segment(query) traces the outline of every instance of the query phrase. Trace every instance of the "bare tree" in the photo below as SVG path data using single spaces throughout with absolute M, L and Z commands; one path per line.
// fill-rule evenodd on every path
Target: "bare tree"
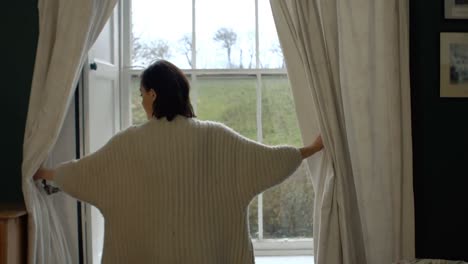
M 170 59 L 171 55 L 170 47 L 167 41 L 162 40 L 158 40 L 149 42 L 144 42 L 138 37 L 132 37 L 132 45 L 133 49 L 131 58 L 134 65 L 139 63 L 145 65 L 146 65 L 157 59 Z
M 240 55 L 239 62 L 240 60 L 239 68 L 242 69 L 243 69 L 243 51 L 244 50 L 240 49 Z
M 145 59 L 151 61 L 159 59 L 169 59 L 171 56 L 170 47 L 167 41 L 161 40 L 155 40 L 157 41 L 152 41 L 144 47 L 144 55 Z
M 148 64 L 152 61 L 158 59 L 169 59 L 171 56 L 170 47 L 167 41 L 162 40 L 150 41 L 152 42 L 143 41 L 140 37 L 134 36 L 133 31 L 131 29 L 131 43 L 132 49 L 131 60 L 133 65 L 140 63 L 144 65 Z M 132 28 L 133 30 L 133 22 L 132 24 Z
M 192 57 L 191 59 L 192 54 L 192 50 L 193 46 L 192 42 L 192 38 L 190 34 L 185 34 L 179 41 L 181 45 L 180 47 L 180 51 L 184 54 L 190 67 L 192 67 Z
M 253 65 L 253 63 L 255 52 L 255 47 L 252 45 L 251 44 L 248 50 L 249 56 L 249 62 L 248 69 L 251 69 Z M 250 43 L 254 43 L 255 41 L 255 33 L 253 32 L 249 32 L 248 35 L 248 42 Z
M 253 49 L 249 49 L 249 64 L 248 68 L 251 69 L 252 67 L 254 54 L 254 50 Z
M 231 50 L 232 46 L 236 43 L 237 39 L 237 35 L 232 29 L 224 28 L 220 28 L 215 34 L 214 38 L 212 38 L 216 41 L 221 42 L 222 46 L 222 47 L 227 49 L 228 62 L 228 66 L 232 68 L 231 57 Z
M 271 52 L 281 58 L 282 62 L 281 68 L 285 68 L 285 62 L 284 55 L 282 51 L 282 49 L 279 43 L 277 42 L 276 42 L 271 49 Z
M 144 55 L 144 44 L 139 37 L 134 37 L 132 33 L 131 39 L 132 43 L 132 51 L 131 58 L 132 64 L 136 64 L 142 60 Z

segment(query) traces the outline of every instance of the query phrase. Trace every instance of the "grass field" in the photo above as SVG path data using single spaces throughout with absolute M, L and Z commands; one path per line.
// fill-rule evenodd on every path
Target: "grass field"
M 234 129 L 243 135 L 257 141 L 257 108 L 256 77 L 203 77 L 199 76 L 194 84 L 192 98 L 196 98 L 196 113 L 199 119 L 218 121 L 223 123 Z M 264 192 L 263 216 L 264 238 L 312 237 L 313 193 L 311 181 L 307 174 L 306 166 L 301 166 L 296 173 L 282 184 Z M 288 144 L 299 147 L 302 143 L 293 101 L 287 78 L 283 76 L 262 76 L 262 119 L 263 143 L 270 145 Z M 146 118 L 141 107 L 138 86 L 138 80 L 136 77 L 132 85 L 132 112 L 134 125 L 145 122 Z M 257 198 L 250 204 L 250 227 L 252 236 L 256 238 L 258 234 L 257 211 Z

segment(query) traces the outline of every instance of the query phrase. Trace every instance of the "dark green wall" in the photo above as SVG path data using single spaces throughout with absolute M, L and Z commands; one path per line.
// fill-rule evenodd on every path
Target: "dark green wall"
M 0 131 L 0 144 L 2 153 L 0 165 L 1 167 L 0 202 L 23 202 L 21 186 L 21 169 L 23 137 L 34 64 L 38 33 L 38 25 L 37 0 L 16 0 L 14 1 L 4 1 L 2 4 L 0 23 L 2 37 L 0 43 L 0 49 L 2 52 L 1 73 L 3 77 L 1 86 L 2 102 L 0 105 L 0 112 L 2 116 L 2 123 Z
M 439 62 L 440 32 L 468 32 L 468 20 L 444 20 L 444 5 L 443 0 L 410 0 L 410 40 L 413 134 L 414 168 L 415 211 L 416 217 L 416 257 L 427 258 L 460 259 L 468 261 L 468 99 L 452 99 L 439 97 Z

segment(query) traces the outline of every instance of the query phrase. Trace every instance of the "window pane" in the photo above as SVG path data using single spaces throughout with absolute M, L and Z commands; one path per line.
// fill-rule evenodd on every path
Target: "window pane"
M 169 1 L 163 0 L 132 0 L 132 65 L 144 67 L 156 59 L 165 59 L 169 60 L 181 68 L 186 69 L 191 68 L 192 19 L 192 0 L 173 0 Z
M 246 137 L 256 140 L 257 136 L 256 121 L 256 79 L 251 77 L 221 77 L 197 77 L 196 85 L 197 93 L 197 115 L 199 119 L 216 121 L 224 123 Z M 253 237 L 258 237 L 257 201 L 256 197 L 251 203 L 249 207 L 249 214 L 250 232 Z
M 285 68 L 284 60 L 277 33 L 271 9 L 269 0 L 258 0 L 259 10 L 259 53 L 260 63 L 259 68 Z
M 255 1 L 249 0 L 196 0 L 196 15 L 197 67 L 205 69 L 209 68 L 213 69 L 226 68 L 255 68 Z
M 251 202 L 249 205 L 248 209 L 249 211 L 249 229 L 251 237 L 252 238 L 257 238 L 259 237 L 258 222 L 258 196 L 256 196 Z
M 218 121 L 223 123 L 232 128 L 241 134 L 249 138 L 256 140 L 256 87 L 256 82 L 255 78 L 247 77 L 225 77 L 221 76 L 215 77 L 203 77 L 199 76 L 196 83 L 197 95 L 197 114 L 198 118 L 206 120 Z
M 140 79 L 138 75 L 132 75 L 131 78 L 130 86 L 131 90 L 131 108 L 132 124 L 137 125 L 138 125 L 142 124 L 147 121 L 147 118 L 144 110 L 141 104 L 140 87 Z
M 273 239 L 277 238 L 312 237 L 313 201 L 313 193 L 311 180 L 309 176 L 307 167 L 303 164 L 291 177 L 282 184 L 267 191 L 263 195 L 264 238 L 268 238 Z M 262 76 L 262 118 L 264 143 L 272 145 L 284 144 L 288 144 L 301 147 L 302 143 L 293 100 L 288 80 L 286 76 Z

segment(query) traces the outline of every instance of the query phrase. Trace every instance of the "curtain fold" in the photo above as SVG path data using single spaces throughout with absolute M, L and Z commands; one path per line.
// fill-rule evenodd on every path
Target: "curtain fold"
M 321 264 L 348 263 L 353 264 L 388 263 L 404 258 L 414 258 L 414 217 L 412 183 L 411 124 L 410 104 L 408 38 L 408 3 L 404 0 L 381 1 L 365 0 L 270 0 L 272 10 L 287 66 L 304 141 L 317 130 L 321 131 L 326 148 L 325 155 L 310 161 L 315 192 L 314 217 L 314 240 L 315 262 Z
M 30 96 L 24 139 L 22 172 L 24 201 L 28 212 L 28 263 L 72 263 L 62 223 L 58 217 L 58 209 L 37 183 L 33 182 L 32 177 L 39 167 L 45 162 L 57 139 L 71 99 L 83 66 L 87 53 L 110 16 L 117 0 L 38 0 L 39 20 L 39 35 L 34 72 Z

